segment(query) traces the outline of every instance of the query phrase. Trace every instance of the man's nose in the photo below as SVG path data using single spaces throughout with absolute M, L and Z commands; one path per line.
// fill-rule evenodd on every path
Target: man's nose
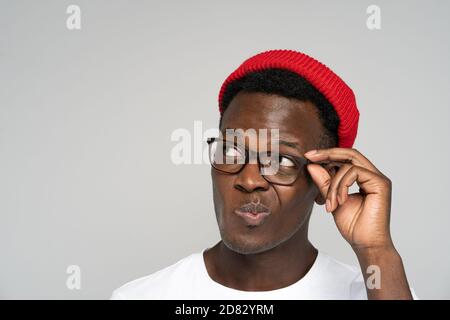
M 235 187 L 241 191 L 250 193 L 254 191 L 263 191 L 268 190 L 270 185 L 268 181 L 260 174 L 260 169 L 258 164 L 253 164 L 247 163 L 238 174 L 238 175 L 235 181 Z

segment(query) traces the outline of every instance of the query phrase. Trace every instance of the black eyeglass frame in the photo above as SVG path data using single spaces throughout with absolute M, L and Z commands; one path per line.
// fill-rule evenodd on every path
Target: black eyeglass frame
M 237 174 L 241 172 L 245 166 L 249 163 L 250 159 L 250 153 L 256 153 L 258 166 L 259 166 L 261 176 L 271 184 L 282 185 L 286 185 L 286 186 L 294 184 L 297 180 L 301 171 L 309 164 L 314 162 L 306 158 L 292 155 L 279 153 L 280 156 L 285 157 L 291 160 L 296 163 L 297 167 L 297 171 L 295 175 L 295 179 L 291 182 L 287 183 L 282 183 L 270 181 L 265 175 L 261 173 L 261 167 L 262 165 L 260 161 L 260 153 L 255 151 L 249 151 L 245 146 L 241 146 L 234 143 L 231 143 L 237 147 L 244 150 L 245 156 L 244 163 L 238 163 L 239 167 L 238 170 L 230 172 L 219 169 L 215 167 L 211 158 L 211 143 L 221 140 L 224 142 L 230 142 L 222 138 L 215 137 L 207 138 L 208 149 L 208 156 L 212 167 L 216 170 L 223 173 L 230 174 Z

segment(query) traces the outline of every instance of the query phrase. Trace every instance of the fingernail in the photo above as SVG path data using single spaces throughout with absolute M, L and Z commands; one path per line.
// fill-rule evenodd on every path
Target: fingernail
M 317 153 L 317 150 L 315 149 L 313 150 L 311 150 L 305 153 L 305 156 L 309 156 L 313 155 Z
M 326 211 L 329 212 L 330 212 L 331 207 L 331 203 L 329 199 L 327 199 L 326 202 Z

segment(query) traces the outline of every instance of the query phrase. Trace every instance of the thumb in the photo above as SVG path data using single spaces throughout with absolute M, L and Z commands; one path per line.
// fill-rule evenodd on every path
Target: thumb
M 331 181 L 331 177 L 328 171 L 320 165 L 318 164 L 308 164 L 307 166 L 307 170 L 308 170 L 312 178 L 313 182 L 314 182 L 323 198 L 324 203 L 327 196 Z

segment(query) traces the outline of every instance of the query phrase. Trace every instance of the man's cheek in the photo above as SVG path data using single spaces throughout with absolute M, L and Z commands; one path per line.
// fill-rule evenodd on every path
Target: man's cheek
M 233 185 L 228 181 L 226 181 L 231 179 L 228 179 L 215 177 L 213 180 L 213 197 L 215 210 L 217 215 L 225 214 L 225 211 L 230 209 L 229 207 L 233 202 L 232 195 L 233 189 Z

